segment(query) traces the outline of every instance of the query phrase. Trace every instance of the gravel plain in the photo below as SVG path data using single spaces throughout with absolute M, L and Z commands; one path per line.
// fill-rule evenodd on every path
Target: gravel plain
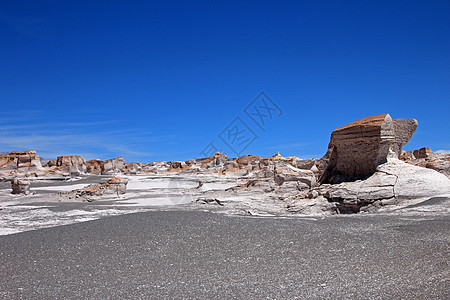
M 0 236 L 0 262 L 1 270 L 0 299 L 276 299 L 449 299 L 449 215 L 358 215 L 321 217 L 270 217 L 236 216 L 197 211 L 151 211 L 108 217 L 91 221 Z

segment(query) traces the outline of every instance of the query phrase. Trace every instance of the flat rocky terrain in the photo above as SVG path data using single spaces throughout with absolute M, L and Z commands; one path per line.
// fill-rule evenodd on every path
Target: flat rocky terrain
M 154 211 L 112 217 L 69 225 L 14 234 L 0 237 L 0 264 L 2 268 L 2 279 L 0 283 L 0 299 L 175 299 L 210 299 L 219 297 L 227 299 L 449 299 L 449 216 L 354 215 L 319 217 L 264 217 L 228 215 L 188 211 Z

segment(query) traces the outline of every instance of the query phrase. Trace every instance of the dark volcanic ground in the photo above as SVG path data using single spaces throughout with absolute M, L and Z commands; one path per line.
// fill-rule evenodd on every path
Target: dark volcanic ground
M 344 299 L 396 299 L 449 299 L 449 216 L 413 216 L 385 215 L 341 216 L 321 218 L 281 218 L 233 216 L 191 211 L 153 211 L 105 218 L 93 221 L 14 234 L 0 237 L 0 264 L 1 268 L 0 297 L 4 299 L 124 299 L 159 299 L 163 298 L 206 299 L 218 298 L 261 299 L 327 298 Z

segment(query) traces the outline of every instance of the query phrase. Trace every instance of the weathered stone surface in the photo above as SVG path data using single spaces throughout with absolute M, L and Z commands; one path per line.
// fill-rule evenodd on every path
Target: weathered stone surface
M 224 165 L 227 160 L 227 156 L 219 152 L 216 152 L 215 154 L 209 157 L 198 159 L 196 161 L 196 165 L 203 169 L 210 169 L 215 170 L 223 168 Z
M 413 151 L 403 151 L 402 149 L 402 152 L 400 156 L 400 159 L 404 161 L 412 160 L 416 158 L 415 157 L 413 153 Z
M 99 159 L 94 159 L 86 162 L 87 172 L 87 173 L 92 174 L 101 174 L 103 163 L 104 162 Z
M 329 201 L 325 198 L 321 196 L 314 199 L 301 199 L 295 200 L 287 206 L 287 211 L 291 213 L 309 215 L 331 215 L 336 214 L 337 211 L 336 204 Z
M 136 174 L 142 169 L 139 163 L 129 163 L 125 165 L 124 172 L 126 174 L 134 175 Z
M 312 171 L 306 170 L 294 169 L 284 170 L 281 172 L 277 168 L 277 172 L 280 172 L 274 175 L 274 179 L 276 183 L 280 186 L 289 181 L 293 181 L 304 184 L 310 189 L 316 185 L 316 180 L 315 175 Z
M 17 152 L 8 152 L 10 153 L 0 155 L 0 171 L 5 172 L 10 172 L 12 171 L 26 173 L 39 171 L 43 169 L 41 163 L 41 158 L 37 155 L 35 150 L 27 150 L 29 151 Z
M 427 147 L 423 147 L 423 148 L 416 150 L 413 151 L 414 156 L 416 159 L 425 158 L 432 156 L 435 153 L 430 149 L 432 148 Z
M 445 175 L 450 178 L 450 153 L 434 153 L 429 147 L 425 147 L 418 150 L 414 150 L 414 152 L 410 151 L 406 152 L 401 155 L 400 159 L 408 163 L 413 165 L 431 169 L 435 170 Z
M 450 179 L 436 171 L 411 165 L 403 162 L 395 158 L 390 158 L 387 163 L 378 166 L 376 172 L 371 176 L 365 180 L 359 180 L 352 182 L 343 182 L 339 184 L 324 184 L 319 189 L 319 193 L 323 195 L 331 202 L 335 202 L 337 207 L 341 213 L 352 213 L 359 212 L 362 207 L 372 204 L 378 201 L 382 204 L 391 199 L 390 204 L 394 204 L 400 201 L 408 200 L 412 199 L 429 198 L 450 193 Z
M 247 166 L 253 162 L 259 162 L 260 158 L 259 156 L 249 155 L 245 155 L 236 159 L 237 164 L 242 168 L 246 166 Z
M 366 178 L 371 175 L 376 171 L 377 166 L 386 162 L 388 157 L 399 157 L 401 153 L 401 147 L 408 142 L 417 127 L 417 121 L 413 119 L 398 119 L 394 120 L 387 114 L 383 114 L 362 119 L 339 128 L 333 131 L 326 155 L 318 162 L 319 180 L 322 183 L 339 183 L 345 181 L 349 181 Z
M 11 181 L 12 194 L 23 194 L 27 195 L 30 194 L 30 182 L 26 180 L 14 179 Z
M 100 197 L 108 195 L 122 195 L 126 193 L 126 188 L 128 183 L 128 179 L 120 177 L 114 177 L 105 182 L 106 183 L 93 184 L 86 187 L 85 188 L 72 191 L 59 193 L 61 200 L 78 201 L 80 200 L 88 202 L 98 200 Z
M 80 176 L 82 174 L 86 173 L 87 169 L 86 162 L 84 158 L 80 156 L 76 155 L 72 155 L 70 156 L 58 156 L 56 162 L 56 166 L 61 172 L 66 173 L 72 177 Z
M 56 160 L 48 160 L 46 164 L 45 163 L 45 167 L 50 168 L 56 167 Z
M 101 174 L 104 175 L 113 174 L 117 173 L 122 172 L 125 166 L 125 160 L 121 157 L 117 157 L 119 158 L 115 158 L 104 161 L 101 167 Z
M 158 161 L 160 162 L 145 163 L 141 164 L 142 171 L 145 173 L 157 173 L 164 172 L 168 171 L 170 166 L 169 165 L 167 162 L 163 161 Z

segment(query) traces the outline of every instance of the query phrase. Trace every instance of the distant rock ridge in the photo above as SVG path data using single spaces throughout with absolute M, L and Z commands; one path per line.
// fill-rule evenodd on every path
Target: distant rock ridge
M 87 161 L 82 157 L 78 155 L 70 155 L 58 156 L 56 160 L 48 160 L 44 166 L 41 165 L 41 158 L 37 155 L 35 150 L 27 150 L 29 151 L 4 153 L 0 155 L 0 179 L 10 180 L 16 176 L 23 177 L 47 178 L 58 177 L 76 177 L 84 174 L 105 175 L 110 175 L 123 173 L 136 174 L 140 169 L 140 164 L 126 164 L 125 160 L 121 157 L 114 158 L 104 161 L 97 159 Z
M 16 173 L 22 173 L 33 172 L 42 170 L 41 160 L 39 156 L 37 155 L 35 150 L 28 150 L 20 152 L 15 151 L 0 155 L 0 170 L 5 171 Z

